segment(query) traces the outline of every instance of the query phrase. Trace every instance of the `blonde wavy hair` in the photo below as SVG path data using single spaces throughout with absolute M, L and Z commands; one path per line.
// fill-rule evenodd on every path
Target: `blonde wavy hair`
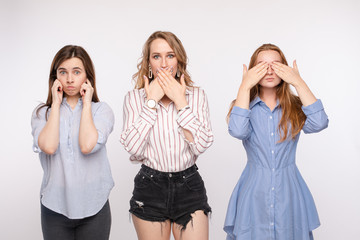
M 144 75 L 147 76 L 149 75 L 149 69 L 150 47 L 152 42 L 157 39 L 164 39 L 169 45 L 173 50 L 178 63 L 177 67 L 181 74 L 180 75 L 184 74 L 184 79 L 187 86 L 192 86 L 193 82 L 189 74 L 186 69 L 188 60 L 185 50 L 180 40 L 176 36 L 176 35 L 170 32 L 157 31 L 150 35 L 150 36 L 145 43 L 142 51 L 142 55 L 139 62 L 137 66 L 138 71 L 132 77 L 135 82 L 135 88 L 138 89 L 143 88 L 145 84 L 143 77 Z M 179 82 L 181 77 L 174 76 Z M 153 79 L 149 79 L 150 81 Z

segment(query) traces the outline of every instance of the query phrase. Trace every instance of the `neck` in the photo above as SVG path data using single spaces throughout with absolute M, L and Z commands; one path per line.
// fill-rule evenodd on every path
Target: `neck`
M 272 110 L 275 108 L 277 100 L 276 88 L 265 88 L 261 87 L 260 90 L 260 97 L 263 102 Z
M 66 100 L 68 104 L 69 104 L 72 109 L 74 109 L 76 106 L 78 102 L 79 96 L 66 96 L 67 98 Z

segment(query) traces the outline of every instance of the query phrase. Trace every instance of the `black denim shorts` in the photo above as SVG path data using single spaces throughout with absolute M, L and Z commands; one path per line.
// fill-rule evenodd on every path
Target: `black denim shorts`
M 206 216 L 211 210 L 210 206 L 208 205 L 206 191 L 203 180 L 198 172 L 197 166 L 195 165 L 181 172 L 161 172 L 148 167 L 143 164 L 139 172 L 135 177 L 134 182 L 134 188 L 133 195 L 130 201 L 130 213 L 134 214 L 137 217 L 147 221 L 156 221 L 161 222 L 169 220 L 182 226 L 183 231 L 188 223 L 192 219 L 191 214 L 198 210 L 202 210 Z

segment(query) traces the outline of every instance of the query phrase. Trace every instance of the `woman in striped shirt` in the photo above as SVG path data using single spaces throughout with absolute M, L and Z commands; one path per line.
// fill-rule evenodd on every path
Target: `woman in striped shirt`
M 135 185 L 132 197 L 130 201 L 130 210 L 139 240 L 154 239 L 170 239 L 171 230 L 176 239 L 208 239 L 208 213 L 212 210 L 208 204 L 204 183 L 197 170 L 195 163 L 198 156 L 211 146 L 213 140 L 207 100 L 204 90 L 197 87 L 192 87 L 193 83 L 186 69 L 187 61 L 186 53 L 180 40 L 171 32 L 158 32 L 152 34 L 146 42 L 143 49 L 141 61 L 138 65 L 138 71 L 133 77 L 136 83 L 135 89 L 129 92 L 125 97 L 123 110 L 124 114 L 123 130 L 120 141 L 131 155 L 130 160 L 142 163 L 141 169 L 134 179 Z

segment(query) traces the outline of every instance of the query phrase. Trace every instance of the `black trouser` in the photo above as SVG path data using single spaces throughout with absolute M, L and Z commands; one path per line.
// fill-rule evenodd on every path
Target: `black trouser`
M 108 240 L 110 232 L 111 224 L 111 214 L 110 210 L 109 201 L 107 201 L 103 207 L 96 215 L 92 216 L 82 219 L 70 219 L 63 215 L 55 212 L 47 208 L 41 204 L 41 217 L 42 229 L 44 240 Z

